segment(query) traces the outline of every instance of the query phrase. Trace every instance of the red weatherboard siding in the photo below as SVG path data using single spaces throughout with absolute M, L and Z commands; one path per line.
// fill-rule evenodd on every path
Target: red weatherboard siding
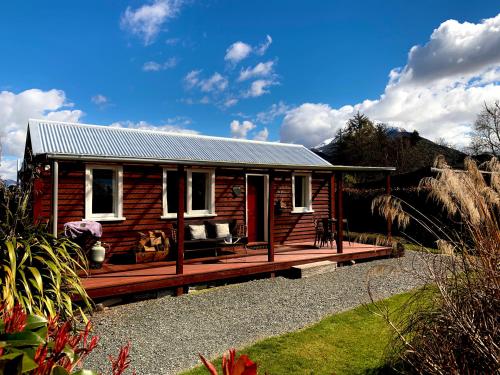
M 49 220 L 51 216 L 52 210 L 52 196 L 51 198 L 52 188 L 51 171 L 41 170 L 38 178 L 34 181 L 33 188 L 33 212 L 35 221 L 40 221 L 45 222 Z
M 165 229 L 176 221 L 175 219 L 161 219 L 162 211 L 162 168 L 158 166 L 140 166 L 124 165 L 123 170 L 123 214 L 127 220 L 115 222 L 103 222 L 103 241 L 110 244 L 112 253 L 127 252 L 132 249 L 138 238 L 137 232 L 158 229 Z M 328 174 L 313 174 L 312 187 L 314 214 L 290 214 L 292 206 L 291 173 L 281 172 L 275 174 L 275 199 L 283 201 L 287 207 L 280 214 L 275 216 L 275 243 L 310 241 L 314 238 L 313 215 L 328 217 L 329 204 Z M 59 162 L 59 204 L 58 227 L 61 232 L 65 222 L 80 220 L 85 216 L 85 164 L 76 162 Z M 216 171 L 216 188 L 215 195 L 217 220 L 236 219 L 241 223 L 245 223 L 245 175 L 243 171 L 218 169 Z M 44 172 L 37 187 L 41 190 L 35 196 L 35 203 L 42 218 L 48 219 L 51 215 L 51 171 Z M 233 186 L 240 186 L 241 192 L 237 197 L 233 192 Z M 200 219 L 186 219 L 187 222 Z
M 275 226 L 274 230 L 275 236 L 275 242 L 280 244 L 297 242 L 310 241 L 314 239 L 314 228 L 313 217 L 317 216 L 324 217 L 329 217 L 329 198 L 328 181 L 329 175 L 325 174 L 312 174 L 312 196 L 314 213 L 309 213 L 299 214 L 291 212 L 293 206 L 292 201 L 292 192 L 291 177 L 290 173 L 285 174 L 281 173 L 276 176 L 276 188 L 275 199 L 283 201 L 286 208 L 282 209 L 282 213 L 275 216 Z

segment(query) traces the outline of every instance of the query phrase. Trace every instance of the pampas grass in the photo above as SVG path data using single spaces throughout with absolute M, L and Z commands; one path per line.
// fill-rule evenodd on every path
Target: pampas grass
M 440 222 L 421 213 L 418 209 L 395 197 L 384 195 L 373 200 L 372 208 L 404 229 L 412 220 L 433 235 L 441 255 L 421 256 L 427 266 L 427 285 L 409 303 L 410 312 L 402 321 L 394 322 L 381 308 L 379 312 L 394 329 L 395 338 L 392 344 L 392 362 L 395 368 L 405 372 L 421 374 L 461 374 L 482 373 L 489 374 L 500 373 L 500 233 L 499 224 L 500 202 L 500 162 L 494 158 L 479 168 L 473 160 L 466 158 L 464 170 L 457 171 L 449 167 L 441 157 L 436 162 L 437 176 L 423 179 L 420 186 L 430 190 L 429 199 L 438 203 L 447 215 L 449 223 Z

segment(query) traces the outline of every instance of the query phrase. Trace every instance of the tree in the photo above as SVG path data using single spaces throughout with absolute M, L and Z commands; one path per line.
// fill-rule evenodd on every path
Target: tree
M 493 155 L 498 157 L 500 154 L 500 101 L 496 100 L 493 104 L 489 105 L 485 102 L 483 109 L 478 115 L 474 125 L 474 134 L 472 143 L 474 149 L 478 149 L 484 152 L 489 152 Z
M 345 129 L 338 134 L 336 141 L 339 147 L 339 162 L 349 165 L 386 165 L 390 164 L 388 151 L 390 142 L 387 132 L 387 126 L 383 124 L 375 124 L 365 115 L 358 112 L 352 118 L 347 121 Z

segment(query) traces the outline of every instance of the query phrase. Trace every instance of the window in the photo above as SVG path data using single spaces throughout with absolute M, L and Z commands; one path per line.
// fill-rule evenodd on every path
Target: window
M 85 219 L 100 221 L 111 220 L 125 220 L 122 216 L 123 197 L 122 186 L 122 177 L 123 171 L 121 166 L 108 166 L 86 165 L 86 191 L 85 214 Z
M 167 195 L 167 199 L 166 201 L 171 203 L 167 207 L 166 213 L 177 213 L 178 209 L 178 202 L 177 191 L 176 187 L 178 186 L 178 171 L 166 171 L 166 177 Z
M 311 187 L 311 174 L 292 174 L 293 211 L 294 213 L 313 212 L 312 208 Z
M 215 216 L 215 174 L 213 170 L 193 169 L 188 169 L 185 174 L 186 182 L 185 207 L 185 217 Z M 178 210 L 178 170 L 165 168 L 163 174 L 163 218 L 175 218 Z

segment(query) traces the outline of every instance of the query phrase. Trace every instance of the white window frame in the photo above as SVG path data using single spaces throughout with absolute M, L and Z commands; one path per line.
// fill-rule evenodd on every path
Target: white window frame
M 85 220 L 104 221 L 122 221 L 126 219 L 123 215 L 123 167 L 115 165 L 97 165 L 87 164 L 85 171 Z M 113 213 L 92 213 L 93 183 L 93 175 L 92 171 L 96 169 L 113 170 Z
M 217 216 L 215 210 L 215 172 L 213 169 L 193 168 L 188 168 L 186 171 L 186 182 L 185 186 L 187 191 L 185 206 L 186 211 L 184 214 L 184 218 L 205 217 L 213 217 Z M 208 207 L 204 210 L 192 210 L 192 173 L 194 172 L 207 173 L 206 195 L 208 200 Z M 168 171 L 177 171 L 177 169 L 165 167 L 163 170 L 163 188 L 162 192 L 163 213 L 161 217 L 163 219 L 171 219 L 177 217 L 177 213 L 169 213 L 168 210 L 167 187 L 167 175 Z
M 310 173 L 293 173 L 292 176 L 292 213 L 311 213 L 315 211 L 312 208 L 312 178 Z M 300 176 L 305 177 L 304 193 L 306 201 L 306 205 L 299 207 L 295 206 L 295 176 Z

